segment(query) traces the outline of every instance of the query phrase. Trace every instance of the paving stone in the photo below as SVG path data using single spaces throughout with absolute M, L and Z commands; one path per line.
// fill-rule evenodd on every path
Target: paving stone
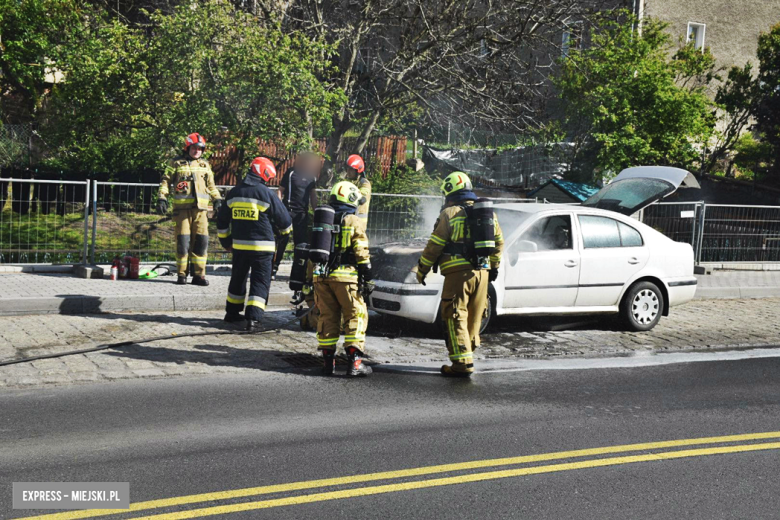
M 202 337 L 172 337 L 171 333 L 231 331 L 221 320 L 223 310 L 178 312 L 118 313 L 87 316 L 50 315 L 43 320 L 40 316 L 0 316 L 0 333 L 9 356 L 15 357 L 31 353 L 55 353 L 102 343 L 161 336 L 172 339 L 151 343 L 130 345 L 98 352 L 0 367 L 0 379 L 4 388 L 69 384 L 95 381 L 150 377 L 185 377 L 199 374 L 256 373 L 263 370 L 295 369 L 282 358 L 291 354 L 315 354 L 317 342 L 314 333 L 299 331 L 296 323 L 286 323 L 290 315 L 289 309 L 269 308 L 267 323 L 285 323 L 283 331 L 250 336 L 225 334 Z M 664 317 L 656 328 L 647 333 L 624 332 L 617 327 L 613 318 L 604 318 L 581 324 L 574 330 L 539 331 L 519 320 L 498 320 L 495 330 L 483 335 L 483 346 L 474 354 L 477 360 L 487 357 L 524 358 L 619 355 L 637 352 L 706 350 L 780 344 L 780 322 L 777 318 L 780 299 L 746 299 L 742 300 L 698 300 L 674 309 L 669 317 Z M 424 327 L 412 322 L 382 326 L 383 321 L 372 316 L 369 325 L 367 352 L 375 362 L 410 363 L 446 360 L 446 350 L 433 325 Z M 394 334 L 403 327 L 401 337 L 384 337 L 387 333 Z M 43 326 L 47 333 L 39 334 Z
M 141 369 L 133 370 L 133 374 L 139 377 L 163 377 L 167 375 L 165 371 L 158 369 L 152 368 L 150 369 Z

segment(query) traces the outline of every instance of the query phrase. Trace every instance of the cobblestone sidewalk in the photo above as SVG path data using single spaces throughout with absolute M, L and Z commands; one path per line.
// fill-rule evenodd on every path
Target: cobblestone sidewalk
M 160 314 L 115 313 L 86 316 L 53 315 L 0 317 L 0 360 L 83 348 L 102 343 L 171 335 L 174 339 L 144 344 L 136 344 L 105 351 L 0 367 L 0 387 L 25 387 L 123 379 L 163 377 L 232 372 L 251 373 L 304 370 L 315 363 L 316 340 L 313 333 L 300 331 L 289 310 L 274 307 L 267 315 L 268 327 L 283 325 L 281 330 L 259 335 L 226 335 L 178 338 L 174 336 L 190 332 L 238 329 L 222 322 L 222 311 L 179 312 Z M 780 341 L 779 299 L 733 299 L 729 300 L 697 300 L 675 309 L 650 333 L 622 332 L 613 317 L 566 324 L 513 317 L 499 319 L 493 330 L 484 335 L 482 348 L 477 351 L 476 359 L 541 358 L 568 356 L 616 356 L 640 352 L 689 351 L 779 345 Z M 435 326 L 373 316 L 369 324 L 368 352 L 375 363 L 410 364 L 446 360 L 446 351 Z

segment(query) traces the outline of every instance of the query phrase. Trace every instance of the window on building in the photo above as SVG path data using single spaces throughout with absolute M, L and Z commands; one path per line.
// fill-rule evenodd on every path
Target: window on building
M 687 43 L 693 43 L 696 49 L 704 49 L 706 24 L 690 22 L 689 21 L 687 31 Z
M 579 21 L 573 23 L 563 32 L 562 41 L 562 56 L 567 57 L 572 50 L 581 50 L 582 48 L 583 22 Z

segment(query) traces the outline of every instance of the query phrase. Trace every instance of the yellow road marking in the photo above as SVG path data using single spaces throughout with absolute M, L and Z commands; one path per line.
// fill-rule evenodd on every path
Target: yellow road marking
M 292 497 L 213 507 L 150 516 L 138 517 L 134 520 L 177 520 L 233 513 L 238 512 L 341 499 L 460 484 L 538 474 L 643 462 L 676 459 L 721 454 L 780 449 L 780 442 L 676 451 L 640 455 L 608 458 L 499 471 L 489 472 L 387 485 L 366 487 L 347 490 L 312 494 Z
M 349 476 L 305 481 L 183 496 L 132 503 L 129 509 L 103 510 L 80 510 L 29 517 L 26 519 L 69 520 L 105 516 L 109 515 L 199 503 L 261 495 L 359 483 L 380 480 L 419 476 L 465 470 L 539 462 L 589 456 L 655 449 L 780 438 L 780 431 L 768 432 L 654 442 L 612 446 L 514 457 L 482 460 Z

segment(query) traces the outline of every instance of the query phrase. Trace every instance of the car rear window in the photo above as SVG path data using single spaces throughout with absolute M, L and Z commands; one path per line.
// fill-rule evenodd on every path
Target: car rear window
M 630 226 L 616 220 L 606 217 L 584 215 L 580 215 L 579 220 L 585 248 L 640 247 L 644 244 L 640 233 Z

